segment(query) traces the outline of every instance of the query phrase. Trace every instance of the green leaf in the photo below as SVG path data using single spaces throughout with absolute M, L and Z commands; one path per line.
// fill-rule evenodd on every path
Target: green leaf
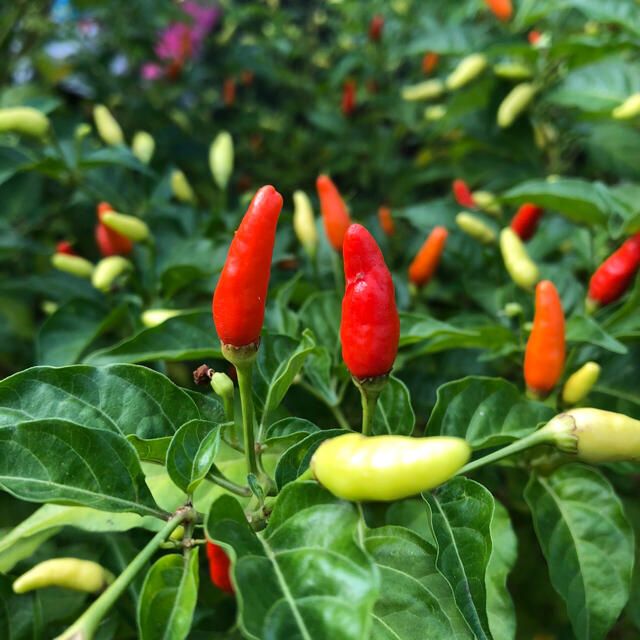
M 191 494 L 206 476 L 213 464 L 217 453 L 220 440 L 220 426 L 213 423 L 201 420 L 192 420 L 183 425 L 175 434 L 167 451 L 166 464 L 167 470 L 173 482 L 187 494 Z
M 382 434 L 411 435 L 415 424 L 415 415 L 411 403 L 410 393 L 405 384 L 397 378 L 391 375 L 383 390 L 377 403 L 373 423 L 373 434 L 378 435 Z
M 279 491 L 288 483 L 293 481 L 305 471 L 309 466 L 311 458 L 316 450 L 324 440 L 348 433 L 348 431 L 343 429 L 331 429 L 318 431 L 310 434 L 300 441 L 290 447 L 280 458 L 276 467 L 275 474 L 275 480 Z
M 79 361 L 83 353 L 98 336 L 121 321 L 126 314 L 126 306 L 121 306 L 111 310 L 105 306 L 81 299 L 74 299 L 57 309 L 43 324 L 39 330 L 36 345 L 38 363 L 42 365 L 60 366 L 75 363 Z
M 138 604 L 137 615 L 138 628 L 140 640 L 185 640 L 189 634 L 197 602 L 199 581 L 198 564 L 198 547 L 189 550 L 187 561 L 182 555 L 174 554 L 165 555 L 155 562 L 147 574 Z
M 478 335 L 476 331 L 463 329 L 454 326 L 427 316 L 417 314 L 405 313 L 400 313 L 401 328 L 400 333 L 400 346 L 407 345 L 442 336 L 454 339 L 459 337 L 466 338 Z
M 579 9 L 591 20 L 596 20 L 604 24 L 614 23 L 640 37 L 640 13 L 634 2 L 626 0 L 570 0 L 567 4 Z
M 542 550 L 547 560 L 552 584 L 566 602 L 574 632 L 579 640 L 603 640 L 628 600 L 634 556 L 633 533 L 623 511 L 621 503 L 608 481 L 598 471 L 575 463 L 560 468 L 548 477 L 532 475 L 525 491 L 525 498 L 531 509 L 535 528 Z
M 576 178 L 560 178 L 551 182 L 537 179 L 529 180 L 516 186 L 502 195 L 502 199 L 508 203 L 519 204 L 530 202 L 545 208 L 557 211 L 572 221 L 587 224 L 605 224 L 611 207 L 611 197 L 602 183 L 588 181 Z
M 432 545 L 411 531 L 398 526 L 388 526 L 366 531 L 365 548 L 378 566 L 381 578 L 380 596 L 374 608 L 371 640 L 388 640 L 392 638 L 423 640 L 461 640 L 474 638 L 456 604 L 451 586 L 436 567 L 436 550 Z
M 410 530 L 423 538 L 434 546 L 435 542 L 423 498 L 410 498 L 391 503 L 385 514 L 385 524 L 390 525 L 396 525 Z
M 459 609 L 478 640 L 491 640 L 486 608 L 487 602 L 486 575 L 492 549 L 491 526 L 494 510 L 494 498 L 482 485 L 459 476 L 431 493 L 422 494 L 430 508 L 431 525 L 437 542 L 437 567 L 451 585 Z
M 141 461 L 163 465 L 165 464 L 167 451 L 173 439 L 170 435 L 158 438 L 143 439 L 134 434 L 126 436 L 127 441 L 129 441 L 135 449 Z
M 517 539 L 511 525 L 508 513 L 504 506 L 495 500 L 495 508 L 491 524 L 492 549 L 487 568 L 485 579 L 487 595 L 487 614 L 491 633 L 494 640 L 513 640 L 516 632 L 516 617 L 514 605 L 507 587 L 507 578 L 517 561 Z
M 148 362 L 154 360 L 165 360 L 176 361 L 211 358 L 221 358 L 220 344 L 216 336 L 210 311 L 195 311 L 171 318 L 158 326 L 145 329 L 112 347 L 93 352 L 84 361 L 91 364 L 129 363 Z
M 144 164 L 133 154 L 129 148 L 123 145 L 104 147 L 92 151 L 80 159 L 79 163 L 79 168 L 84 169 L 113 165 L 120 166 L 129 169 L 151 176 L 155 176 L 155 173 Z
M 55 535 L 66 525 L 89 532 L 109 533 L 127 531 L 135 527 L 139 527 L 158 532 L 163 523 L 156 517 L 138 515 L 134 513 L 120 513 L 101 511 L 85 507 L 67 506 L 51 504 L 44 504 L 0 539 L 0 572 L 9 572 L 16 563 L 32 554 L 48 538 Z
M 309 297 L 302 306 L 299 313 L 301 325 L 308 328 L 312 331 L 318 345 L 326 347 L 334 358 L 338 352 L 340 344 L 339 330 L 341 315 L 341 300 L 335 292 L 322 292 Z
M 0 185 L 7 181 L 17 173 L 32 166 L 35 162 L 35 157 L 27 150 L 22 148 L 8 147 L 4 146 L 0 148 Z
M 0 382 L 0 427 L 30 420 L 58 418 L 96 429 L 103 429 L 125 435 L 134 434 L 141 438 L 153 438 L 171 435 L 186 421 L 202 417 L 197 407 L 188 395 L 162 375 L 147 368 L 131 365 L 116 365 L 100 368 L 77 365 L 61 368 L 35 367 L 16 374 Z
M 30 421 L 0 428 L 0 484 L 18 498 L 32 502 L 58 502 L 80 505 L 107 511 L 128 512 L 163 517 L 149 491 L 135 450 L 122 436 L 106 430 L 87 428 L 65 420 L 52 419 Z
M 327 348 L 323 346 L 317 346 L 306 359 L 303 366 L 304 374 L 308 377 L 311 384 L 316 393 L 320 396 L 331 406 L 337 406 L 339 399 L 335 387 L 335 382 L 331 374 L 332 366 L 332 357 Z
M 269 336 L 262 340 L 255 369 L 256 386 L 264 400 L 263 416 L 262 420 L 279 406 L 296 376 L 302 367 L 307 356 L 315 348 L 315 341 L 312 333 L 307 328 L 302 335 L 302 340 L 298 342 L 285 336 Z
M 442 435 L 462 437 L 474 448 L 482 448 L 503 444 L 522 437 L 535 430 L 538 424 L 546 422 L 555 415 L 555 411 L 547 405 L 526 399 L 515 386 L 503 379 L 468 376 L 460 380 L 449 382 L 438 388 L 436 404 L 429 418 L 425 432 L 427 436 Z
M 574 316 L 567 321 L 565 332 L 567 342 L 573 342 L 593 344 L 618 354 L 626 354 L 628 350 L 627 347 L 605 331 L 593 318 L 586 316 Z
M 266 431 L 264 444 L 269 447 L 275 447 L 290 446 L 303 439 L 309 434 L 320 430 L 316 425 L 305 419 L 294 417 L 289 417 L 278 421 L 272 424 Z
M 207 536 L 225 547 L 231 555 L 239 614 L 239 623 L 245 635 L 262 640 L 281 638 L 356 640 L 369 637 L 372 610 L 378 593 L 379 578 L 377 568 L 356 542 L 360 518 L 354 506 L 331 496 L 314 482 L 301 482 L 287 485 L 277 498 L 269 524 L 262 534 L 257 535 L 251 531 L 237 501 L 222 498 L 213 505 L 207 520 Z

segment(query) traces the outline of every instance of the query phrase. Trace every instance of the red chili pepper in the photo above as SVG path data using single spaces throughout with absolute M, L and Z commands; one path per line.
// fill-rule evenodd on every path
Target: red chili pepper
M 234 593 L 234 589 L 230 577 L 230 560 L 225 551 L 219 546 L 211 542 L 207 541 L 206 548 L 209 564 L 210 576 L 212 583 L 224 591 L 230 593 Z
M 252 70 L 248 69 L 244 69 L 241 73 L 241 79 L 242 83 L 246 86 L 249 86 L 253 84 L 254 78 L 254 73 Z
M 628 288 L 640 264 L 640 232 L 623 242 L 621 247 L 602 263 L 591 277 L 588 298 L 594 303 L 605 305 L 617 300 Z
M 440 257 L 445 245 L 448 234 L 447 229 L 441 226 L 437 226 L 432 231 L 411 264 L 408 272 L 410 281 L 420 288 L 428 283 L 432 277 L 439 263 Z
M 57 244 L 56 249 L 56 253 L 62 253 L 68 255 L 75 256 L 79 255 L 73 250 L 71 242 L 66 241 L 62 241 Z
M 223 98 L 223 102 L 226 107 L 229 107 L 234 105 L 236 98 L 236 81 L 234 77 L 230 76 L 225 78 L 223 82 L 222 94 Z
M 506 21 L 510 19 L 512 15 L 513 11 L 511 0 L 484 0 L 489 8 L 498 19 L 502 21 Z
M 466 208 L 472 208 L 476 206 L 470 190 L 465 182 L 460 179 L 455 179 L 452 185 L 453 194 L 456 200 L 459 205 Z
M 433 52 L 429 52 L 424 54 L 422 61 L 421 66 L 423 73 L 428 74 L 432 72 L 439 60 L 439 55 Z
M 545 395 L 551 391 L 562 374 L 565 356 L 565 321 L 561 301 L 553 284 L 549 280 L 539 282 L 536 289 L 535 310 L 533 328 L 527 343 L 524 361 L 524 376 L 527 386 L 534 394 Z
M 225 263 L 213 296 L 212 307 L 214 322 L 221 343 L 238 347 L 248 345 L 258 341 L 263 322 L 277 222 L 282 206 L 282 196 L 271 186 L 264 186 L 255 195 L 231 243 Z
M 95 239 L 101 254 L 105 257 L 115 255 L 128 255 L 133 249 L 133 242 L 121 234 L 108 227 L 101 222 L 102 214 L 114 210 L 108 202 L 102 202 L 97 205 L 97 214 L 99 222 L 95 229 Z
M 380 206 L 378 212 L 379 223 L 384 233 L 388 236 L 393 235 L 395 229 L 395 225 L 389 207 L 385 206 Z
M 540 219 L 544 210 L 540 207 L 530 203 L 524 203 L 518 210 L 512 219 L 510 225 L 513 230 L 523 241 L 529 240 L 534 234 L 537 228 Z
M 325 175 L 320 175 L 316 181 L 316 187 L 318 192 L 325 231 L 329 242 L 336 251 L 340 251 L 342 248 L 344 236 L 351 223 L 351 220 L 345 204 L 337 188 L 329 176 Z
M 391 370 L 397 353 L 399 337 L 399 318 L 396 306 L 394 288 L 390 272 L 387 268 L 381 251 L 370 233 L 360 224 L 352 224 L 345 235 L 343 250 L 346 285 L 342 306 L 341 337 L 343 358 L 352 375 L 359 379 L 375 377 L 386 374 Z
M 384 18 L 381 14 L 377 14 L 372 17 L 370 22 L 369 29 L 369 37 L 371 41 L 375 42 L 379 41 L 381 36 L 384 25 Z
M 344 82 L 341 101 L 341 109 L 344 115 L 350 116 L 355 112 L 356 106 L 356 84 L 354 80 L 349 79 Z
M 535 30 L 531 30 L 528 34 L 527 38 L 528 38 L 529 43 L 533 45 L 538 41 L 542 34 L 539 31 Z

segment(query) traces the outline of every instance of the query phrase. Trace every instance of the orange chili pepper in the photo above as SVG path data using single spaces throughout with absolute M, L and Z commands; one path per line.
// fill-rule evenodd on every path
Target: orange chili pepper
M 532 330 L 527 343 L 524 361 L 524 376 L 529 392 L 535 397 L 547 395 L 555 386 L 563 371 L 565 356 L 565 321 L 561 301 L 553 284 L 549 280 L 539 282 L 536 289 L 535 315 Z
M 433 275 L 436 269 L 448 235 L 447 229 L 441 226 L 437 226 L 432 231 L 409 267 L 409 278 L 412 283 L 419 287 L 423 286 L 429 282 Z
M 428 52 L 423 55 L 421 67 L 424 74 L 430 74 L 433 70 L 437 64 L 439 60 L 439 54 L 432 52 Z
M 346 206 L 337 188 L 329 176 L 325 175 L 320 175 L 316 181 L 316 185 L 320 201 L 321 210 L 325 231 L 330 244 L 337 251 L 341 251 L 345 234 L 348 228 L 351 224 L 351 220 Z
M 390 236 L 394 234 L 395 225 L 389 207 L 385 206 L 381 206 L 378 211 L 378 215 L 379 223 L 385 235 Z
M 486 4 L 492 12 L 498 19 L 502 21 L 506 21 L 510 19 L 513 13 L 513 9 L 512 5 L 511 0 L 485 0 Z

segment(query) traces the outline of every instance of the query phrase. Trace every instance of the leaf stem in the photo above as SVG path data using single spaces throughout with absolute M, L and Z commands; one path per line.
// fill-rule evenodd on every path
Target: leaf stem
M 344 414 L 339 405 L 334 405 L 330 403 L 318 392 L 310 385 L 301 380 L 296 382 L 300 387 L 322 402 L 331 412 L 341 428 L 348 429 L 350 430 L 351 428 Z
M 210 471 L 206 477 L 209 480 L 230 492 L 242 497 L 250 497 L 252 494 L 251 490 L 247 487 L 242 486 L 230 480 L 221 474 Z
M 161 545 L 181 522 L 192 520 L 194 513 L 192 507 L 186 506 L 178 509 L 165 525 L 135 557 L 132 561 L 116 579 L 62 635 L 58 636 L 55 640 L 91 640 L 100 622 L 124 591 L 128 585 Z
M 254 410 L 251 385 L 252 381 L 253 360 L 241 363 L 236 363 L 236 369 L 241 402 L 242 412 L 243 435 L 245 459 L 248 473 L 258 474 L 256 458 L 254 434 Z

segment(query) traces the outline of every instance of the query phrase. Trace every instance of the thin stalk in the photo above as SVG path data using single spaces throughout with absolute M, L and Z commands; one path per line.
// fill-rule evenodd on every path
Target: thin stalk
M 362 434 L 366 436 L 371 436 L 374 419 L 376 405 L 379 397 L 388 379 L 388 374 L 371 378 L 361 379 L 353 377 L 354 382 L 360 391 L 362 406 Z
M 332 413 L 341 427 L 345 429 L 351 429 L 351 428 L 347 420 L 339 406 L 330 404 L 323 395 L 318 392 L 309 384 L 301 380 L 296 383 L 297 384 L 306 391 L 322 402 Z
M 257 476 L 258 474 L 256 458 L 254 434 L 254 410 L 251 385 L 252 379 L 253 361 L 240 364 L 236 364 L 236 369 L 242 409 L 243 436 L 244 442 L 244 450 L 247 469 L 247 473 L 252 473 Z
M 242 497 L 250 497 L 252 494 L 249 488 L 240 485 L 219 474 L 210 471 L 206 477 L 209 480 L 230 492 Z
M 553 444 L 555 440 L 551 432 L 540 429 L 517 441 L 487 455 L 472 461 L 461 468 L 456 475 L 461 475 L 469 472 L 493 462 L 497 461 L 529 448 L 542 444 Z
M 100 622 L 122 594 L 133 579 L 153 555 L 162 543 L 166 541 L 175 528 L 183 521 L 192 517 L 194 511 L 190 508 L 183 507 L 178 510 L 165 525 L 149 542 L 115 580 L 64 633 L 56 638 L 56 640 L 91 640 Z

